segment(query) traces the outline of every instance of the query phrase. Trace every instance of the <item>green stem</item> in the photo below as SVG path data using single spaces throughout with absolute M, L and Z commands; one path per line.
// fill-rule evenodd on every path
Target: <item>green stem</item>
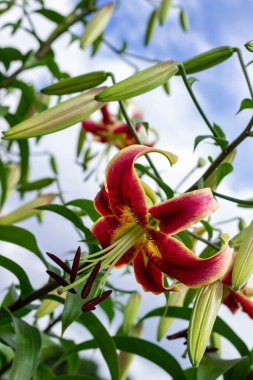
M 137 133 L 135 128 L 127 114 L 124 104 L 122 101 L 119 101 L 120 109 L 132 134 L 135 138 L 137 143 L 141 145 L 142 145 L 142 143 L 138 134 Z M 161 176 L 160 175 L 152 161 L 148 155 L 145 155 L 155 175 L 161 180 L 162 180 Z M 114 85 L 116 82 L 115 77 L 114 77 L 113 73 L 108 73 L 108 74 L 111 78 Z
M 182 186 L 180 185 L 183 185 L 186 180 L 195 172 L 198 167 L 199 166 L 196 166 L 192 168 L 181 180 L 175 188 L 175 190 L 174 188 L 175 192 Z
M 198 240 L 213 248 L 214 249 L 219 251 L 220 249 L 220 247 L 214 243 L 213 243 L 210 241 L 195 233 L 188 230 L 187 229 L 188 234 Z
M 181 62 L 178 62 L 178 66 L 179 72 L 182 78 L 188 92 L 197 109 L 202 117 L 207 126 L 211 132 L 215 137 L 218 137 L 212 125 L 205 114 L 200 105 L 195 95 L 192 90 L 191 86 L 189 84 L 184 66 L 183 65 Z
M 213 162 L 201 177 L 189 188 L 185 191 L 192 191 L 196 189 L 197 189 L 197 185 L 198 183 L 201 179 L 206 180 L 219 166 L 226 157 L 243 141 L 249 136 L 251 129 L 253 125 L 253 117 L 252 117 L 247 125 L 240 135 L 233 141 L 229 144 L 225 150 L 220 153 L 220 154 Z
M 215 191 L 212 191 L 215 196 L 232 202 L 247 206 L 253 206 L 253 201 L 242 200 L 240 199 L 229 196 L 222 194 L 219 193 Z
M 247 71 L 246 66 L 243 59 L 242 54 L 240 49 L 235 47 L 233 50 L 236 54 L 237 53 L 239 60 L 244 76 L 247 83 L 250 94 L 252 99 L 253 99 L 253 91 L 249 76 Z

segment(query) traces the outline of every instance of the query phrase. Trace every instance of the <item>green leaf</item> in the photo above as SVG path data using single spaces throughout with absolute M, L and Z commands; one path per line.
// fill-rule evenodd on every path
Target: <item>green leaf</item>
M 233 167 L 231 163 L 225 162 L 218 167 L 215 173 L 216 173 L 216 188 L 219 185 L 223 178 L 229 174 L 233 171 Z
M 238 363 L 243 364 L 246 369 L 246 374 L 249 364 L 249 359 L 247 356 L 241 358 L 229 360 L 225 360 L 220 358 L 217 354 L 206 354 L 203 358 L 199 366 L 197 374 L 197 380 L 214 380 L 216 379 L 238 364 Z M 245 377 L 230 377 L 230 379 L 242 379 Z
M 81 315 L 80 320 L 81 324 L 85 326 L 88 329 L 95 339 L 100 350 L 108 366 L 111 376 L 111 380 L 119 380 L 119 369 L 118 356 L 116 351 L 116 347 L 114 342 L 107 331 L 103 325 L 99 320 L 94 314 L 90 312 L 86 312 Z
M 53 155 L 51 155 L 50 158 L 50 165 L 54 174 L 56 175 L 58 174 L 58 170 L 57 166 L 56 161 Z
M 214 140 L 218 145 L 220 145 L 222 149 L 225 149 L 227 147 L 228 143 L 229 142 L 225 139 L 221 137 L 217 137 L 212 135 L 200 135 L 196 137 L 194 143 L 194 151 L 201 141 L 202 142 L 204 140 L 209 138 Z
M 86 133 L 84 129 L 82 128 L 81 127 L 80 131 L 77 144 L 77 150 L 76 155 L 78 158 L 81 152 L 86 139 Z
M 99 380 L 96 378 L 91 376 L 81 375 L 59 375 L 61 376 L 52 377 L 54 378 L 50 378 L 47 380 Z
M 38 364 L 39 357 L 41 346 L 41 339 L 39 331 L 36 328 L 29 325 L 25 322 L 15 317 L 12 317 L 13 322 L 16 335 L 16 350 L 14 360 L 10 372 L 9 376 L 9 380 L 30 380 L 34 374 L 36 368 Z
M 20 183 L 22 183 L 26 181 L 28 177 L 29 169 L 29 144 L 27 140 L 18 140 L 17 142 L 19 146 L 20 154 L 21 163 L 20 161 L 21 169 L 21 174 Z
M 80 217 L 78 216 L 72 211 L 65 206 L 56 204 L 49 204 L 51 205 L 47 205 L 39 207 L 37 209 L 50 211 L 62 216 L 71 222 L 75 226 L 79 229 L 83 231 L 85 226 L 84 225 Z
M 196 78 L 194 77 L 191 77 L 187 78 L 189 85 L 192 87 L 194 83 L 200 81 Z
M 25 297 L 32 293 L 33 289 L 33 288 L 27 275 L 23 268 L 15 262 L 8 258 L 1 255 L 0 256 L 0 266 L 3 267 L 14 274 L 18 279 L 19 280 L 22 297 Z
M 179 16 L 180 20 L 180 24 L 184 32 L 187 32 L 189 29 L 189 23 L 188 16 L 185 10 L 183 8 L 180 12 Z
M 93 222 L 96 222 L 101 216 L 96 210 L 94 206 L 94 204 L 92 200 L 82 199 L 75 199 L 65 204 L 68 205 L 69 205 L 81 208 L 90 218 Z
M 235 347 L 242 356 L 249 355 L 249 351 L 247 346 L 235 332 L 218 316 L 214 325 L 214 331 L 218 333 L 230 341 Z M 141 318 L 140 322 L 148 318 L 153 317 L 165 315 L 167 316 L 186 320 L 190 320 L 192 309 L 188 308 L 169 307 L 169 308 L 165 314 L 165 308 L 159 308 L 155 309 L 148 313 L 143 317 Z
M 12 226 L 6 225 L 0 225 L 0 240 L 15 244 L 20 246 L 34 253 L 45 265 L 47 267 L 48 265 L 39 248 L 38 247 L 36 240 L 34 236 L 31 232 L 20 227 L 15 226 L 11 225 Z
M 81 309 L 83 304 L 84 304 L 84 300 L 81 298 L 79 294 L 73 294 L 69 292 L 67 292 L 67 294 L 64 306 L 62 317 L 62 336 L 68 327 L 79 318 L 82 313 Z
M 55 180 L 54 178 L 44 178 L 31 182 L 23 182 L 19 189 L 18 189 L 21 193 L 29 191 L 39 190 L 48 186 L 52 184 Z
M 14 48 L 10 47 L 6 47 L 4 48 L 0 48 L 0 60 L 3 64 L 4 65 L 6 70 L 8 70 L 12 61 L 22 61 L 23 57 L 22 53 L 18 50 Z
M 122 351 L 132 353 L 143 357 L 156 364 L 163 369 L 169 374 L 176 380 L 182 380 L 186 378 L 182 369 L 176 359 L 166 351 L 160 347 L 148 341 L 142 339 L 131 337 L 120 337 L 118 336 L 113 338 L 118 349 Z
M 240 107 L 236 114 L 240 113 L 242 110 L 247 109 L 252 109 L 253 107 L 253 100 L 249 98 L 245 98 L 247 99 L 243 99 L 241 103 Z
M 43 16 L 51 21 L 56 23 L 57 24 L 63 23 L 65 21 L 65 17 L 59 13 L 51 9 L 48 9 L 45 8 L 37 10 L 34 12 L 37 13 Z
M 6 168 L 3 163 L 1 159 L 0 160 L 0 176 L 1 190 L 0 207 L 1 209 L 5 201 L 7 194 L 7 173 Z
M 145 40 L 144 42 L 146 46 L 149 45 L 151 39 L 154 33 L 156 24 L 157 24 L 158 20 L 158 14 L 157 10 L 154 10 L 151 14 L 148 21 L 145 36 Z

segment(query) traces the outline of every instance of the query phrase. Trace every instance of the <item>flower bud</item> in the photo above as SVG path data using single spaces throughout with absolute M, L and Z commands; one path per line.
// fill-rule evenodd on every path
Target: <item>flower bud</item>
M 80 47 L 84 49 L 85 48 L 89 45 L 91 44 L 102 34 L 110 20 L 111 17 L 114 9 L 113 3 L 109 3 L 98 10 L 94 16 L 89 22 L 86 27 L 85 31 L 80 40 Z
M 183 62 L 184 67 L 187 74 L 192 74 L 210 68 L 219 64 L 229 58 L 233 53 L 233 49 L 229 46 L 225 46 L 223 47 L 217 48 L 198 55 L 194 57 Z
M 8 191 L 12 191 L 18 183 L 20 179 L 21 172 L 21 168 L 19 164 L 11 164 L 13 165 L 9 165 L 7 169 L 8 169 L 7 174 L 7 189 Z
M 167 18 L 172 4 L 172 0 L 162 0 L 162 2 L 159 11 L 159 19 L 160 25 L 163 25 L 165 22 Z
M 95 97 L 96 100 L 103 102 L 116 101 L 128 99 L 142 94 L 150 91 L 161 85 L 169 80 L 178 71 L 177 64 L 175 61 L 170 60 L 170 61 L 163 62 L 150 67 L 137 73 L 132 76 L 121 81 L 108 88 Z
M 184 32 L 187 32 L 189 29 L 189 22 L 187 14 L 185 10 L 183 8 L 180 12 L 180 23 Z
M 104 82 L 107 78 L 108 74 L 102 70 L 78 76 L 71 78 L 61 80 L 56 83 L 46 87 L 41 90 L 42 93 L 50 95 L 61 95 L 75 93 L 84 91 L 88 89 L 93 88 Z
M 124 335 L 127 335 L 132 328 L 135 322 L 139 312 L 141 299 L 139 293 L 135 292 L 134 291 L 129 298 L 125 308 L 122 331 Z
M 249 41 L 244 45 L 248 51 L 253 52 L 253 40 Z
M 223 291 L 223 287 L 221 281 L 217 281 L 201 288 L 195 300 L 190 321 L 187 340 L 188 352 L 190 360 L 193 366 L 197 366 L 201 360 L 203 356 L 207 346 L 212 330 L 222 299 Z
M 85 93 L 67 100 L 24 121 L 8 130 L 3 132 L 4 135 L 3 139 L 19 139 L 42 136 L 51 133 L 53 133 L 66 128 L 86 118 L 91 114 L 103 106 L 103 103 L 95 102 L 94 96 L 100 92 L 104 87 L 96 89 L 93 89 Z
M 246 283 L 250 277 L 253 272 L 253 219 L 251 223 L 246 230 L 244 230 L 242 241 L 237 254 L 235 260 L 232 273 L 232 288 L 236 291 L 242 288 Z
M 205 159 L 200 157 L 198 160 L 197 165 L 198 168 L 200 168 L 204 166 L 205 166 L 206 162 Z
M 37 215 L 42 211 L 35 209 L 37 208 L 44 205 L 50 204 L 53 200 L 55 196 L 54 194 L 48 194 L 46 195 L 42 195 L 35 199 L 27 203 L 8 214 L 0 217 L 0 225 L 9 225 L 14 224 L 22 220 L 24 220 L 35 215 Z

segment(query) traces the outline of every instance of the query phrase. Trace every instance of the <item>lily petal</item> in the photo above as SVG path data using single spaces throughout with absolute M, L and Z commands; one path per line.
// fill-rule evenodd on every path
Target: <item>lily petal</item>
M 141 156 L 150 152 L 157 152 L 161 153 L 167 157 L 172 165 L 178 159 L 171 153 L 141 145 L 133 145 L 120 151 L 110 162 L 106 171 L 106 187 L 108 194 L 111 207 L 115 216 L 130 221 L 135 220 L 141 225 L 145 226 L 148 220 L 146 199 L 145 194 L 139 179 L 134 170 L 134 161 Z
M 113 213 L 110 207 L 108 194 L 106 191 L 104 185 L 99 192 L 97 194 L 94 200 L 94 205 L 96 209 L 102 216 L 113 215 Z
M 250 317 L 251 318 L 253 318 L 253 302 L 250 300 L 251 299 L 242 293 L 240 292 L 232 292 L 233 294 L 234 299 L 239 303 L 241 307 L 243 312 L 247 313 Z
M 85 131 L 90 132 L 96 135 L 100 136 L 101 134 L 101 132 L 107 131 L 107 128 L 104 126 L 94 122 L 91 120 L 87 119 L 82 121 L 82 126 Z
M 175 290 L 177 289 L 173 286 L 169 288 L 165 288 L 163 280 L 164 276 L 162 272 L 154 265 L 147 255 L 147 251 L 151 248 L 148 241 L 146 245 L 142 245 L 138 253 L 134 259 L 133 262 L 134 271 L 137 282 L 143 287 L 144 291 L 149 291 L 155 294 L 161 293 L 167 290 Z
M 122 224 L 116 217 L 112 215 L 108 215 L 99 219 L 91 228 L 91 230 L 94 235 L 99 242 L 102 248 L 107 248 L 112 244 L 118 239 L 123 236 L 125 232 L 131 228 L 131 225 L 126 225 Z M 128 264 L 132 261 L 136 254 L 139 248 L 139 242 L 127 250 L 124 254 L 118 261 L 115 265 L 115 267 L 120 267 L 124 265 Z
M 166 236 L 163 232 L 149 229 L 150 239 L 154 246 L 153 252 L 149 257 L 158 268 L 164 273 L 190 287 L 200 287 L 211 283 L 223 277 L 227 271 L 231 261 L 232 256 L 228 244 L 228 237 L 224 237 L 225 243 L 222 249 L 210 258 L 202 259 L 197 256 L 183 244 L 174 238 Z
M 159 226 L 161 231 L 167 234 L 174 234 L 181 231 L 198 222 L 216 210 L 219 204 L 214 199 L 210 188 L 205 188 L 180 195 L 149 208 L 149 213 L 156 219 L 160 221 Z
M 100 110 L 102 114 L 102 120 L 104 124 L 110 124 L 114 122 L 114 120 L 111 115 L 109 109 L 108 104 L 107 104 L 103 106 Z

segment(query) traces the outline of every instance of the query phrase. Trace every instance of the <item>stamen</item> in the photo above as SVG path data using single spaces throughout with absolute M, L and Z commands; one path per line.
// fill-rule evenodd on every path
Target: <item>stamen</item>
M 70 281 L 72 284 L 75 280 L 78 272 L 79 265 L 81 254 L 81 250 L 80 245 L 77 250 L 73 261 L 70 277 Z
M 83 288 L 81 295 L 81 297 L 85 299 L 89 294 L 92 286 L 98 274 L 101 267 L 101 261 L 99 261 L 94 268 L 91 273 L 86 283 Z
M 50 257 L 51 261 L 52 260 L 61 268 L 66 272 L 69 274 L 71 274 L 71 270 L 66 263 L 61 260 L 60 258 L 53 254 L 48 252 L 45 253 Z
M 60 285 L 65 287 L 69 285 L 67 281 L 63 278 L 54 272 L 49 270 L 45 271 L 48 273 L 50 277 L 51 277 Z M 72 288 L 68 290 L 70 291 L 70 292 L 74 294 L 76 294 L 76 291 Z
M 96 306 L 110 296 L 112 292 L 112 290 L 109 290 L 105 292 L 100 296 L 96 297 L 93 299 L 87 302 L 83 305 L 82 310 L 83 312 L 87 312 L 93 310 L 95 310 L 95 306 Z

